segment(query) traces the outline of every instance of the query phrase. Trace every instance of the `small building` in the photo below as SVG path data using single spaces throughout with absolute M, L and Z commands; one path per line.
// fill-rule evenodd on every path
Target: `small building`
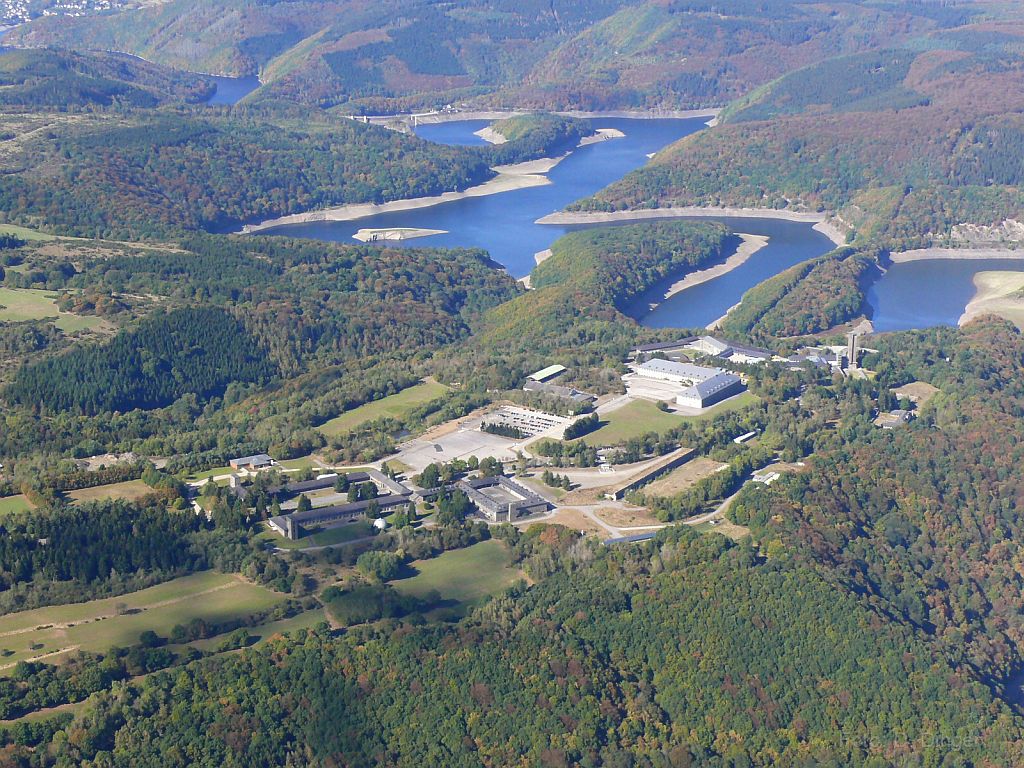
M 893 429 L 899 427 L 905 426 L 911 422 L 915 417 L 913 412 L 901 409 L 896 409 L 884 414 L 880 414 L 874 421 L 875 426 L 885 429 Z
M 529 380 L 537 382 L 545 382 L 555 378 L 564 373 L 567 369 L 565 366 L 554 364 L 540 370 L 528 376 Z
M 274 465 L 274 461 L 268 454 L 257 454 L 255 455 L 237 458 L 229 460 L 229 466 L 235 470 L 256 471 L 269 468 Z
M 721 339 L 711 336 L 702 336 L 694 339 L 687 345 L 687 349 L 704 355 L 726 359 L 736 363 L 748 364 L 768 362 L 775 356 L 771 351 L 736 342 Z
M 723 357 L 727 357 L 732 349 L 728 343 L 710 336 L 700 336 L 688 345 L 688 348 L 695 352 L 708 356 Z
M 690 336 L 671 342 L 664 342 L 642 345 L 635 348 L 631 354 L 635 359 L 643 355 L 651 355 L 660 353 L 668 355 L 687 349 L 688 345 L 696 340 L 697 336 Z
M 620 500 L 629 492 L 638 488 L 656 479 L 662 475 L 678 467 L 692 459 L 696 453 L 694 449 L 682 447 L 653 462 L 645 468 L 622 483 L 605 491 L 604 498 L 611 500 Z
M 705 408 L 741 392 L 745 389 L 742 380 L 735 374 L 723 371 L 706 380 L 695 383 L 676 396 L 676 403 L 682 406 L 694 408 Z
M 487 477 L 480 477 L 459 481 L 455 486 L 465 493 L 471 502 L 476 506 L 479 514 L 491 522 L 511 522 L 517 519 L 547 512 L 551 505 L 542 497 L 509 478 L 502 475 Z
M 582 403 L 593 402 L 598 398 L 595 395 L 581 391 L 573 387 L 567 387 L 538 381 L 528 380 L 523 387 L 524 391 L 547 395 Z

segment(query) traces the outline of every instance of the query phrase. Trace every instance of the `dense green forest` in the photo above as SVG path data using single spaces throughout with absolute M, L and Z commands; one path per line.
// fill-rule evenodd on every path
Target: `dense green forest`
M 96 337 L 58 355 L 69 342 L 62 335 L 13 326 L 24 342 L 11 351 L 28 365 L 12 370 L 14 382 L 6 391 L 7 405 L 27 404 L 6 409 L 7 430 L 0 430 L 0 456 L 13 457 L 52 451 L 85 456 L 118 446 L 161 455 L 187 455 L 199 461 L 210 451 L 223 463 L 225 450 L 260 452 L 270 447 L 284 455 L 301 455 L 326 444 L 314 428 L 342 412 L 409 386 L 427 374 L 423 360 L 436 350 L 468 336 L 489 310 L 523 291 L 480 252 L 352 246 L 268 237 L 195 235 L 181 240 L 181 248 L 121 247 L 97 254 L 91 244 L 66 241 L 60 257 L 42 249 L 28 252 L 26 265 L 43 280 L 32 285 L 66 292 L 76 300 L 150 296 L 141 306 L 132 297 L 110 320 L 127 326 L 115 340 Z M 479 394 L 458 392 L 422 407 L 420 418 L 448 418 L 479 405 Z M 338 446 L 354 453 L 390 446 L 389 432 L 369 431 Z M 218 330 L 216 349 L 200 327 L 177 329 L 166 318 L 182 320 L 193 315 Z M 273 388 L 258 393 L 244 381 L 265 382 L 271 374 L 280 374 Z M 164 310 L 134 325 L 133 315 L 153 312 L 153 303 Z M 188 347 L 166 347 L 178 338 L 194 340 Z M 119 377 L 130 368 L 142 373 L 133 379 Z M 224 374 L 236 368 L 247 375 L 238 379 Z M 89 416 L 93 412 L 113 409 L 124 413 Z M 147 353 L 137 343 L 141 339 L 152 349 Z
M 763 561 L 749 548 L 674 528 L 647 547 L 595 551 L 564 540 L 545 555 L 549 575 L 531 590 L 515 589 L 455 627 L 417 627 L 393 621 L 335 639 L 323 628 L 253 651 L 193 665 L 169 675 L 160 673 L 103 698 L 68 726 L 75 739 L 58 741 L 56 758 L 76 762 L 100 758 L 116 765 L 283 765 L 298 758 L 310 765 L 507 765 L 522 760 L 538 765 L 837 765 L 856 766 L 937 764 L 953 743 L 963 761 L 1007 765 L 1020 759 L 1020 733 L 1009 712 L 984 687 L 951 668 L 910 630 L 880 622 L 879 617 L 806 567 Z
M 494 176 L 481 154 L 465 148 L 440 146 L 378 127 L 347 121 L 324 122 L 323 117 L 280 124 L 268 119 L 161 113 L 134 113 L 127 118 L 106 119 L 52 120 L 51 134 L 20 137 L 16 150 L 4 163 L 8 169 L 18 168 L 18 175 L 6 174 L 0 186 L 0 202 L 9 220 L 24 223 L 40 222 L 58 233 L 121 239 L 151 239 L 184 229 L 224 229 L 247 221 L 348 203 L 380 202 L 464 189 Z M 59 173 L 43 172 L 53 163 L 59 163 Z
M 859 0 L 836 7 L 783 0 L 756 2 L 711 3 L 688 0 L 597 0 L 583 3 L 560 0 L 471 0 L 454 7 L 416 0 L 392 0 L 371 4 L 350 0 L 292 0 L 263 3 L 217 0 L 198 5 L 187 0 L 175 0 L 141 9 L 79 18 L 41 18 L 11 33 L 16 44 L 123 50 L 176 68 L 237 75 L 260 74 L 265 85 L 248 101 L 296 101 L 325 108 L 374 114 L 439 107 L 469 99 L 485 105 L 558 109 L 687 108 L 723 104 L 792 70 L 845 54 L 857 54 L 940 29 L 960 26 L 989 9 L 971 4 L 952 7 L 922 2 L 898 4 Z M 994 3 L 985 3 L 995 15 L 1004 12 Z
M 796 561 L 819 564 L 837 582 L 858 593 L 881 612 L 922 632 L 960 664 L 1000 680 L 1024 662 L 1024 628 L 1014 607 L 1023 579 L 1013 565 L 1019 557 L 1020 521 L 1016 511 L 1022 493 L 1019 463 L 1024 341 L 1007 323 L 995 320 L 970 324 L 960 333 L 947 329 L 881 340 L 879 356 L 866 361 L 877 368 L 879 389 L 918 379 L 934 384 L 943 392 L 909 429 L 892 432 L 871 428 L 862 393 L 822 402 L 823 410 L 841 419 L 842 438 L 816 452 L 813 472 L 791 476 L 769 488 L 746 490 L 731 515 L 752 526 L 759 539 L 781 541 Z
M 739 205 L 835 212 L 862 236 L 893 250 L 958 241 L 954 228 L 965 221 L 988 226 L 1020 216 L 1024 206 L 1019 187 L 1022 178 L 1019 109 L 1024 103 L 1024 91 L 1020 86 L 1024 60 L 1015 51 L 1020 39 L 1016 28 L 1009 24 L 991 28 L 939 33 L 924 38 L 912 49 L 853 56 L 788 74 L 726 110 L 723 126 L 686 138 L 606 190 L 575 206 L 586 211 L 682 205 Z
M 123 55 L 106 53 L 47 50 L 12 50 L 0 53 L 0 106 L 9 109 L 15 107 L 31 108 L 52 107 L 65 110 L 88 106 L 154 107 L 161 103 L 174 101 L 192 103 L 204 101 L 212 94 L 214 87 L 211 81 L 200 76 L 173 70 Z
M 230 383 L 267 383 L 276 371 L 266 358 L 266 353 L 238 320 L 225 311 L 212 308 L 182 309 L 147 317 L 137 328 L 124 331 L 108 343 L 78 347 L 65 354 L 22 368 L 4 394 L 11 401 L 53 413 L 65 412 L 95 415 L 102 412 L 157 408 L 169 405 L 187 393 L 202 401 L 221 395 Z

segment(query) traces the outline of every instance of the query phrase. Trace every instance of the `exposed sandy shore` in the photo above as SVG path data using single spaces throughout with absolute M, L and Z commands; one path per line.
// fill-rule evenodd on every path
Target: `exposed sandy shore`
M 625 133 L 620 130 L 612 128 L 597 129 L 595 133 L 580 140 L 577 147 L 582 147 L 612 139 L 625 137 Z M 504 135 L 496 131 L 491 125 L 474 132 L 475 135 L 494 145 L 506 144 L 508 140 Z
M 993 314 L 1014 322 L 1019 327 L 1024 327 L 1024 299 L 1013 296 L 1024 289 L 1024 272 L 990 271 L 977 273 L 974 278 L 976 293 L 965 309 L 958 322 L 960 326 L 979 316 L 986 314 Z
M 575 111 L 559 111 L 552 114 L 581 118 L 676 119 L 684 119 L 705 117 L 711 119 L 717 118 L 722 109 L 716 108 L 693 110 L 668 110 L 638 111 L 624 110 L 597 112 Z M 479 111 L 453 112 L 425 115 L 417 115 L 417 119 L 420 124 L 430 124 L 461 121 L 480 120 L 499 120 L 530 113 L 525 110 L 493 111 L 481 110 Z M 378 119 L 411 118 L 411 115 L 382 116 L 371 118 L 371 122 Z
M 534 254 L 534 259 L 536 264 L 539 265 L 545 261 L 553 255 L 553 251 L 549 248 L 538 252 Z
M 499 166 L 493 168 L 499 174 L 489 181 L 460 192 L 447 192 L 440 195 L 393 201 L 380 204 L 353 204 L 289 215 L 254 224 L 245 225 L 240 232 L 247 234 L 255 233 L 278 226 L 327 221 L 352 221 L 384 213 L 419 209 L 457 200 L 494 194 L 550 184 L 550 180 L 544 174 L 560 162 L 562 158 L 554 158 L 513 165 Z
M 417 228 L 393 228 L 391 229 L 361 229 L 352 237 L 362 242 L 393 241 L 407 240 L 441 234 L 446 234 L 447 230 L 441 230 Z
M 595 134 L 582 138 L 577 146 L 581 147 L 617 138 L 624 138 L 626 134 L 619 129 L 609 128 L 602 128 L 596 130 Z
M 610 212 L 557 212 L 538 219 L 536 224 L 565 225 L 637 221 L 653 219 L 720 216 L 724 217 L 777 219 L 797 222 L 814 223 L 814 229 L 825 235 L 837 246 L 846 243 L 846 234 L 837 226 L 828 221 L 826 215 L 818 213 L 786 211 L 786 210 L 723 207 L 705 207 L 687 206 L 663 208 L 630 210 Z
M 890 260 L 894 263 L 902 263 L 925 260 L 941 259 L 958 260 L 1009 259 L 1024 260 L 1024 249 L 1017 250 L 1002 248 L 926 248 L 890 254 Z
M 508 140 L 504 135 L 497 131 L 491 126 L 487 126 L 477 131 L 473 134 L 490 143 L 496 145 L 506 144 Z
M 737 233 L 741 241 L 735 252 L 723 262 L 708 268 L 691 272 L 682 279 L 672 284 L 665 293 L 663 299 L 667 299 L 682 291 L 704 283 L 726 274 L 742 265 L 752 256 L 767 245 L 770 240 L 767 236 Z M 658 304 L 652 304 L 652 309 Z

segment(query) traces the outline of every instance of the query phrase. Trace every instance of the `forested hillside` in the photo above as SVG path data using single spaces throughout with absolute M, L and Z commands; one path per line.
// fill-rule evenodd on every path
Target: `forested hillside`
M 80 715 L 69 728 L 81 737 L 61 743 L 57 755 L 77 763 L 110 749 L 113 765 L 171 766 L 236 760 L 247 765 L 281 765 L 297 754 L 309 765 L 507 765 L 522 760 L 541 766 L 593 765 L 694 766 L 779 765 L 914 766 L 940 763 L 952 742 L 966 764 L 1009 765 L 1020 759 L 1020 733 L 1007 710 L 981 685 L 956 672 L 907 629 L 881 624 L 877 616 L 806 568 L 760 561 L 750 549 L 676 529 L 650 546 L 596 552 L 582 545 L 561 550 L 555 572 L 535 587 L 500 598 L 457 627 L 417 627 L 394 622 L 334 639 L 323 630 L 167 675 L 156 674 Z M 242 729 L 261 738 L 237 738 Z
M 724 114 L 724 125 L 688 138 L 659 154 L 654 161 L 577 207 L 586 211 L 673 205 L 731 205 L 835 212 L 859 233 L 893 249 L 956 241 L 955 226 L 967 222 L 988 227 L 1021 215 L 1024 205 L 1019 186 L 1022 181 L 1019 110 L 1024 104 L 1021 75 L 1024 61 L 1016 51 L 1021 30 L 1011 23 L 962 28 L 921 38 L 911 47 L 843 58 L 793 73 L 739 101 Z
M 1022 558 L 1019 508 L 1024 492 L 1018 467 L 1022 425 L 1019 411 L 1024 395 L 1024 340 L 1006 322 L 991 320 L 971 324 L 960 333 L 948 329 L 881 340 L 879 356 L 866 361 L 879 369 L 878 389 L 917 379 L 936 385 L 942 392 L 910 429 L 891 431 L 872 429 L 864 401 L 853 398 L 821 402 L 823 412 L 841 419 L 840 439 L 825 443 L 813 459 L 814 471 L 744 493 L 731 514 L 735 520 L 751 525 L 760 540 L 779 540 L 796 561 L 816 565 L 829 578 L 860 595 L 879 612 L 918 630 L 954 661 L 1000 682 L 1024 664 L 1024 623 L 1015 607 L 1024 582 L 1015 564 Z
M 493 177 L 483 154 L 464 148 L 440 146 L 385 129 L 348 121 L 328 122 L 320 118 L 277 120 L 270 116 L 224 117 L 159 113 L 138 113 L 121 118 L 47 119 L 49 131 L 23 134 L 2 161 L 7 172 L 0 183 L 0 203 L 10 221 L 42 224 L 58 233 L 124 239 L 144 239 L 186 229 L 227 228 L 252 219 L 261 219 L 333 205 L 403 199 L 465 188 Z
M 0 105 L 6 108 L 19 107 L 27 108 L 52 107 L 64 110 L 89 105 L 110 106 L 153 107 L 162 102 L 181 101 L 192 103 L 203 101 L 212 94 L 214 87 L 211 81 L 198 75 L 178 71 L 126 56 L 106 53 L 81 53 L 53 50 L 20 50 L 0 53 Z
M 931 3 L 895 4 L 867 2 L 810 4 L 785 0 L 766 2 L 687 0 L 598 0 L 585 3 L 541 0 L 485 2 L 479 0 L 448 6 L 417 0 L 391 0 L 370 4 L 349 0 L 248 3 L 238 0 L 220 0 L 199 4 L 176 0 L 146 8 L 77 19 L 39 19 L 10 34 L 16 44 L 123 50 L 178 68 L 237 75 L 260 73 L 265 84 L 252 99 L 283 99 L 375 115 L 403 109 L 437 107 L 458 101 L 545 108 L 684 108 L 722 104 L 794 69 L 840 55 L 873 49 L 932 30 L 962 25 L 985 10 L 985 4 L 948 6 Z
M 102 446 L 127 445 L 147 439 L 147 449 L 171 454 L 219 450 L 226 440 L 255 449 L 265 440 L 286 452 L 323 446 L 323 438 L 311 428 L 347 409 L 416 382 L 411 362 L 468 335 L 487 310 L 521 293 L 512 277 L 496 269 L 481 252 L 346 246 L 288 239 L 199 235 L 183 240 L 181 250 L 136 250 L 117 255 L 90 255 L 90 245 L 68 243 L 65 257 L 33 255 L 33 273 L 52 276 L 42 285 L 109 302 L 113 296 L 152 296 L 163 309 L 132 326 L 130 312 L 151 311 L 146 303 L 117 318 L 129 327 L 113 340 L 92 339 L 67 352 L 35 362 L 31 353 L 5 393 L 9 429 L 0 432 L 0 455 L 11 456 L 79 448 L 89 454 Z M 242 403 L 244 397 L 274 376 L 280 376 L 270 391 Z M 223 397 L 222 407 L 204 410 L 201 403 Z M 79 265 L 69 273 L 67 258 Z M 125 411 L 123 416 L 91 413 Z

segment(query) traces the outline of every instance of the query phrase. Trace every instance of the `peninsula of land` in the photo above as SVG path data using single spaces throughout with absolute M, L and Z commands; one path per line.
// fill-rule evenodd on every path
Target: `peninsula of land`
M 447 230 L 442 230 L 418 228 L 378 228 L 359 229 L 353 236 L 354 239 L 363 242 L 398 241 L 420 238 L 441 234 L 446 234 Z
M 639 209 L 608 212 L 591 212 L 561 211 L 546 215 L 534 222 L 543 225 L 574 225 L 635 221 L 663 218 L 711 217 L 716 216 L 742 218 L 761 218 L 810 223 L 814 224 L 813 228 L 827 237 L 837 246 L 846 243 L 846 232 L 840 225 L 821 213 L 787 211 L 787 210 L 745 208 L 733 207 L 712 207 L 680 206 L 651 209 Z
M 666 300 L 685 290 L 707 282 L 728 273 L 741 266 L 752 256 L 767 245 L 769 241 L 769 236 L 740 233 L 735 234 L 741 241 L 735 252 L 723 262 L 707 268 L 691 272 L 681 279 L 672 284 L 665 292 L 662 300 Z M 657 306 L 659 302 L 651 304 L 651 310 Z

